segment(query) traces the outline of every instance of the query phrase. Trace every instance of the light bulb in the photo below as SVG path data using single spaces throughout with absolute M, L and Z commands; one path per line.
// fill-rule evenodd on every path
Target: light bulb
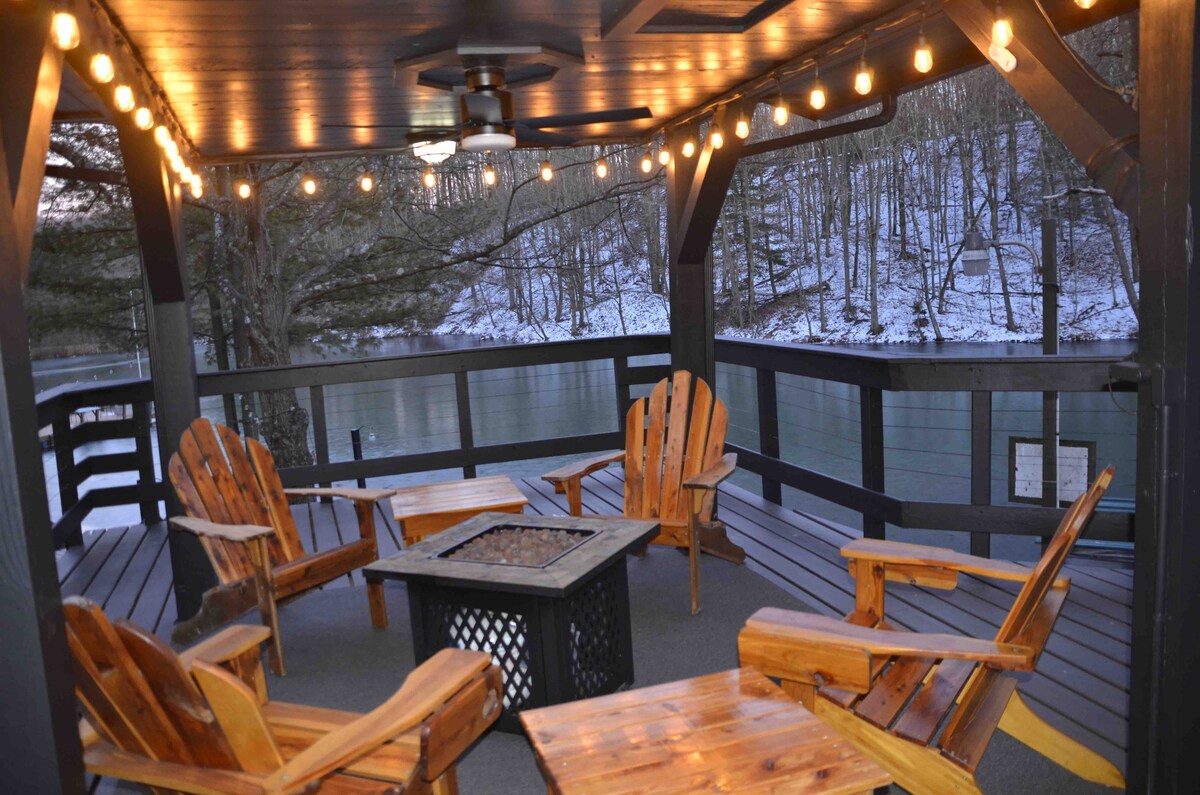
M 176 142 L 169 139 L 163 148 L 166 155 L 169 160 L 172 160 L 180 156 L 180 151 Z
M 180 173 L 180 178 L 182 182 L 191 183 L 194 174 L 191 169 L 185 164 Z
M 306 174 L 303 178 L 301 185 L 304 193 L 311 196 L 315 194 L 317 190 L 317 183 L 314 177 Z
M 1015 55 L 1005 47 L 999 46 L 994 43 L 989 45 L 988 55 L 998 69 L 1007 73 L 1011 72 L 1016 68 L 1017 62 Z
M 199 174 L 193 174 L 190 181 L 191 187 L 191 193 L 194 198 L 198 199 L 203 196 L 203 187 Z
M 68 51 L 77 47 L 80 42 L 80 31 L 75 15 L 67 11 L 59 11 L 53 14 L 51 25 L 51 32 L 54 43 L 60 50 Z
M 745 139 L 749 137 L 750 131 L 749 121 L 744 113 L 741 113 L 738 118 L 735 124 L 735 135 L 740 139 Z
M 150 130 L 153 125 L 153 117 L 152 113 L 148 107 L 142 106 L 137 108 L 133 115 L 135 126 L 144 131 Z
M 595 168 L 596 177 L 600 179 L 605 179 L 609 172 L 609 167 L 605 156 L 601 156 L 596 163 Z
M 669 164 L 671 159 L 670 149 L 665 146 L 659 150 L 657 158 L 660 165 L 665 166 Z
M 1075 4 L 1082 9 L 1086 10 L 1090 9 L 1096 5 L 1097 0 L 1075 0 Z
M 250 198 L 252 190 L 250 185 L 247 181 L 243 180 L 237 184 L 237 191 L 240 198 L 245 199 Z
M 681 154 L 686 158 L 690 158 L 695 154 L 696 148 L 696 143 L 690 136 L 683 144 L 681 148 Z
M 489 187 L 495 186 L 497 179 L 495 169 L 491 163 L 487 163 L 483 171 L 483 179 L 485 184 Z
M 132 88 L 126 84 L 118 84 L 114 90 L 114 104 L 118 111 L 125 113 L 132 111 L 136 105 Z
M 866 95 L 871 92 L 873 85 L 873 77 L 872 72 L 867 63 L 865 57 L 860 57 L 857 70 L 854 81 L 854 90 L 861 95 Z
M 773 120 L 776 125 L 781 126 L 786 125 L 790 115 L 788 105 L 781 95 L 773 109 Z
M 650 173 L 653 167 L 653 163 L 649 149 L 648 148 L 640 162 L 640 167 L 642 172 L 647 174 Z
M 553 179 L 554 173 L 549 158 L 542 161 L 540 168 L 540 178 L 544 181 L 548 182 Z
M 177 174 L 181 173 L 185 166 L 184 162 L 180 156 L 177 154 L 172 157 L 168 157 L 168 162 L 173 171 Z
M 723 133 L 719 125 L 714 124 L 710 134 L 710 141 L 713 148 L 718 149 L 722 148 L 724 144 L 724 138 Z
M 93 55 L 89 64 L 89 69 L 90 73 L 95 80 L 102 84 L 106 84 L 112 81 L 115 76 L 115 70 L 112 59 L 107 53 L 100 52 Z
M 364 172 L 360 179 L 360 189 L 364 192 L 371 192 L 374 187 L 374 181 L 372 175 L 368 172 Z
M 814 83 L 809 96 L 809 103 L 812 108 L 816 110 L 820 110 L 824 108 L 826 104 L 826 93 L 823 84 L 818 81 Z
M 436 183 L 436 177 L 432 169 L 428 167 L 424 170 L 422 179 L 424 186 L 428 189 L 432 189 Z
M 999 47 L 1006 48 L 1011 44 L 1014 35 L 1011 20 L 1005 15 L 1001 5 L 997 4 L 995 8 L 995 16 L 992 31 L 992 43 Z
M 914 68 L 920 73 L 925 74 L 931 71 L 933 64 L 933 56 L 932 51 L 923 33 L 918 36 L 917 47 L 914 54 Z
M 154 130 L 154 140 L 159 146 L 165 150 L 171 141 L 171 135 L 169 129 L 163 125 L 158 125 Z

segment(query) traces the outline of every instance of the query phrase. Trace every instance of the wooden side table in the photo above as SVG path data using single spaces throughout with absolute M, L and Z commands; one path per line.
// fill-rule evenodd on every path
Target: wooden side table
M 392 502 L 393 514 L 402 534 L 405 547 L 486 511 L 494 511 L 521 514 L 529 501 L 508 476 L 487 477 L 418 485 L 396 489 Z
M 653 792 L 657 795 L 760 792 L 835 795 L 869 793 L 892 782 L 890 775 L 754 668 L 742 668 L 586 700 L 522 712 L 520 716 L 552 795 L 612 795 Z

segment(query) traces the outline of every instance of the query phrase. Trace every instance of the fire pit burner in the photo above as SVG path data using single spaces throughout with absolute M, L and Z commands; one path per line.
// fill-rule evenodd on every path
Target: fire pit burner
M 531 527 L 513 524 L 492 527 L 436 556 L 440 558 L 493 564 L 544 567 L 550 564 L 594 535 L 594 531 L 582 531 Z

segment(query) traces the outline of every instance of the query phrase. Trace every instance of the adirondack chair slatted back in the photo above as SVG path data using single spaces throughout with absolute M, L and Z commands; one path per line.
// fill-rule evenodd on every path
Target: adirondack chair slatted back
M 1023 633 L 1037 614 L 1042 603 L 1060 573 L 1070 551 L 1089 523 L 1100 500 L 1111 482 L 1115 469 L 1111 465 L 1101 472 L 1087 491 L 1074 501 L 1063 517 L 1059 526 L 1030 577 L 1022 588 L 996 637 L 997 643 L 1013 643 Z
M 628 412 L 626 420 L 625 497 L 625 515 L 630 517 L 687 520 L 689 507 L 682 486 L 683 482 L 717 464 L 722 456 L 728 423 L 728 414 L 724 402 L 714 396 L 707 383 L 682 370 L 673 374 L 668 407 L 668 379 L 663 379 L 654 388 L 649 397 L 636 400 Z M 711 521 L 713 494 L 708 491 L 700 515 L 702 521 Z
M 68 643 L 74 668 L 76 694 L 94 728 L 117 748 L 156 760 L 228 770 L 240 770 L 228 738 L 189 675 L 183 669 L 176 654 L 159 639 L 127 621 L 110 622 L 96 603 L 80 597 L 70 597 L 64 601 Z
M 266 448 L 251 438 L 244 447 L 240 437 L 230 428 L 198 417 L 181 437 L 179 449 L 169 461 L 169 475 L 180 501 L 189 515 L 223 524 L 248 524 L 273 527 L 277 533 L 267 540 L 273 566 L 303 557 L 304 552 L 272 458 Z M 234 582 L 253 575 L 253 566 L 243 545 L 204 537 L 202 542 L 222 582 Z

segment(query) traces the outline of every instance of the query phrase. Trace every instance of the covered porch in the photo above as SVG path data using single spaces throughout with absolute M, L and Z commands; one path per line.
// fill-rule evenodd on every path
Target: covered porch
M 854 536 L 924 530 L 987 556 L 994 535 L 1042 536 L 1062 515 L 1059 506 L 1001 506 L 994 487 L 993 396 L 1008 392 L 1042 393 L 1044 438 L 1058 436 L 1058 395 L 1086 392 L 1137 405 L 1133 504 L 1103 505 L 1090 537 L 1134 544 L 1133 568 L 1082 559 L 1069 565 L 1076 587 L 1041 667 L 1022 688 L 1044 718 L 1125 769 L 1131 792 L 1186 790 L 1188 751 L 1197 738 L 1195 688 L 1189 686 L 1198 620 L 1190 573 L 1200 554 L 1187 522 L 1197 505 L 1195 439 L 1200 391 L 1186 387 L 1196 361 L 1191 203 L 1196 200 L 1195 7 L 1193 2 L 1008 3 L 1017 33 L 1005 78 L 1087 167 L 1088 173 L 1136 223 L 1142 271 L 1140 337 L 1135 358 L 1050 356 L 988 360 L 846 354 L 808 346 L 774 346 L 714 337 L 711 243 L 722 203 L 740 158 L 887 122 L 906 90 L 998 58 L 989 46 L 994 5 L 972 0 L 938 4 L 881 2 L 838 10 L 795 3 L 726 4 L 699 17 L 662 2 L 569 4 L 530 2 L 501 20 L 494 9 L 413 6 L 399 36 L 420 52 L 406 57 L 371 31 L 398 12 L 377 4 L 321 7 L 307 28 L 291 31 L 287 6 L 214 18 L 176 4 L 9 2 L 0 7 L 0 126 L 0 354 L 4 370 L 0 399 L 0 558 L 4 562 L 1 679 L 13 695 L 3 730 L 13 780 L 33 791 L 79 791 L 83 777 L 60 599 L 80 592 L 158 632 L 194 612 L 213 575 L 199 545 L 154 523 L 159 499 L 178 514 L 164 464 L 206 399 L 289 386 L 305 392 L 312 413 L 316 464 L 283 472 L 286 485 L 308 485 L 461 468 L 464 477 L 509 463 L 619 448 L 621 418 L 632 397 L 673 369 L 688 369 L 730 394 L 738 376 L 754 384 L 745 437 L 728 439 L 746 479 L 722 491 L 718 509 L 759 575 L 816 611 L 844 614 L 854 592 L 836 549 Z M 464 54 L 495 56 L 446 32 L 490 25 L 522 39 L 521 52 L 549 74 L 588 74 L 588 58 L 609 65 L 616 105 L 641 105 L 647 80 L 654 89 L 655 114 L 576 132 L 570 140 L 529 135 L 531 145 L 614 145 L 660 137 L 672 156 L 666 167 L 671 329 L 667 335 L 197 375 L 192 349 L 191 302 L 180 209 L 193 183 L 167 161 L 151 129 L 159 126 L 191 167 L 404 151 L 404 135 L 372 130 L 371 123 L 444 124 L 456 114 L 416 92 Z M 23 297 L 51 126 L 57 120 L 112 122 L 120 133 L 126 181 L 137 218 L 150 326 L 151 379 L 109 386 L 107 398 L 69 389 L 40 404 L 33 394 Z M 609 368 L 614 426 L 476 443 L 471 377 L 487 370 L 597 361 Z M 438 449 L 362 459 L 331 456 L 324 391 L 330 384 L 441 377 L 454 405 L 458 442 Z M 908 391 L 963 394 L 970 442 L 964 498 L 937 501 L 888 489 L 885 414 L 890 396 Z M 854 389 L 859 451 L 853 476 L 790 459 L 777 399 L 782 380 L 827 379 Z M 1011 592 L 968 578 L 952 596 L 910 587 L 893 598 L 897 626 L 988 635 L 1003 617 Z M 1100 85 L 1060 35 L 1135 9 L 1140 13 L 1141 76 L 1136 108 Z M 103 432 L 71 428 L 70 411 L 104 403 L 136 407 L 118 434 L 135 440 L 135 452 L 80 462 L 73 451 Z M 714 136 L 758 102 L 783 101 L 826 126 L 783 137 Z M 147 128 L 112 106 L 90 63 L 101 41 L 154 120 Z M 51 526 L 36 429 L 52 425 L 69 477 L 58 485 L 62 520 Z M 93 507 L 139 503 L 146 524 L 80 537 L 79 524 Z M 680 74 L 653 66 L 692 58 L 697 35 L 713 46 L 745 45 L 724 69 Z M 867 92 L 831 92 L 820 110 L 804 105 L 818 62 L 825 82 L 852 85 L 860 50 L 877 75 Z M 592 93 L 553 86 L 529 94 L 533 114 L 594 111 Z M 344 117 L 357 96 L 342 85 L 352 78 L 379 116 L 355 129 L 313 126 L 310 118 Z M 786 488 L 861 516 L 861 528 L 785 506 Z M 609 514 L 622 484 L 610 473 L 589 482 L 585 506 Z M 75 486 L 93 472 L 139 472 L 141 484 L 79 493 Z M 535 513 L 562 512 L 563 499 L 534 477 L 520 481 Z M 75 15 L 84 45 L 60 50 L 50 22 L 63 8 Z M 918 74 L 907 67 L 917 26 L 938 48 L 935 66 Z M 353 56 L 319 41 L 314 24 L 335 27 L 346 21 Z M 239 86 L 237 93 L 196 65 L 220 58 Z M 324 516 L 315 523 L 314 546 L 337 536 Z M 836 120 L 879 103 L 878 115 Z M 159 465 L 149 450 L 151 404 Z M 268 64 L 257 53 L 270 42 L 278 59 Z M 290 81 L 295 71 L 310 70 L 304 87 Z M 209 37 L 219 32 L 236 43 L 214 46 Z M 398 546 L 383 532 L 383 553 Z M 322 59 L 306 51 L 329 46 Z

